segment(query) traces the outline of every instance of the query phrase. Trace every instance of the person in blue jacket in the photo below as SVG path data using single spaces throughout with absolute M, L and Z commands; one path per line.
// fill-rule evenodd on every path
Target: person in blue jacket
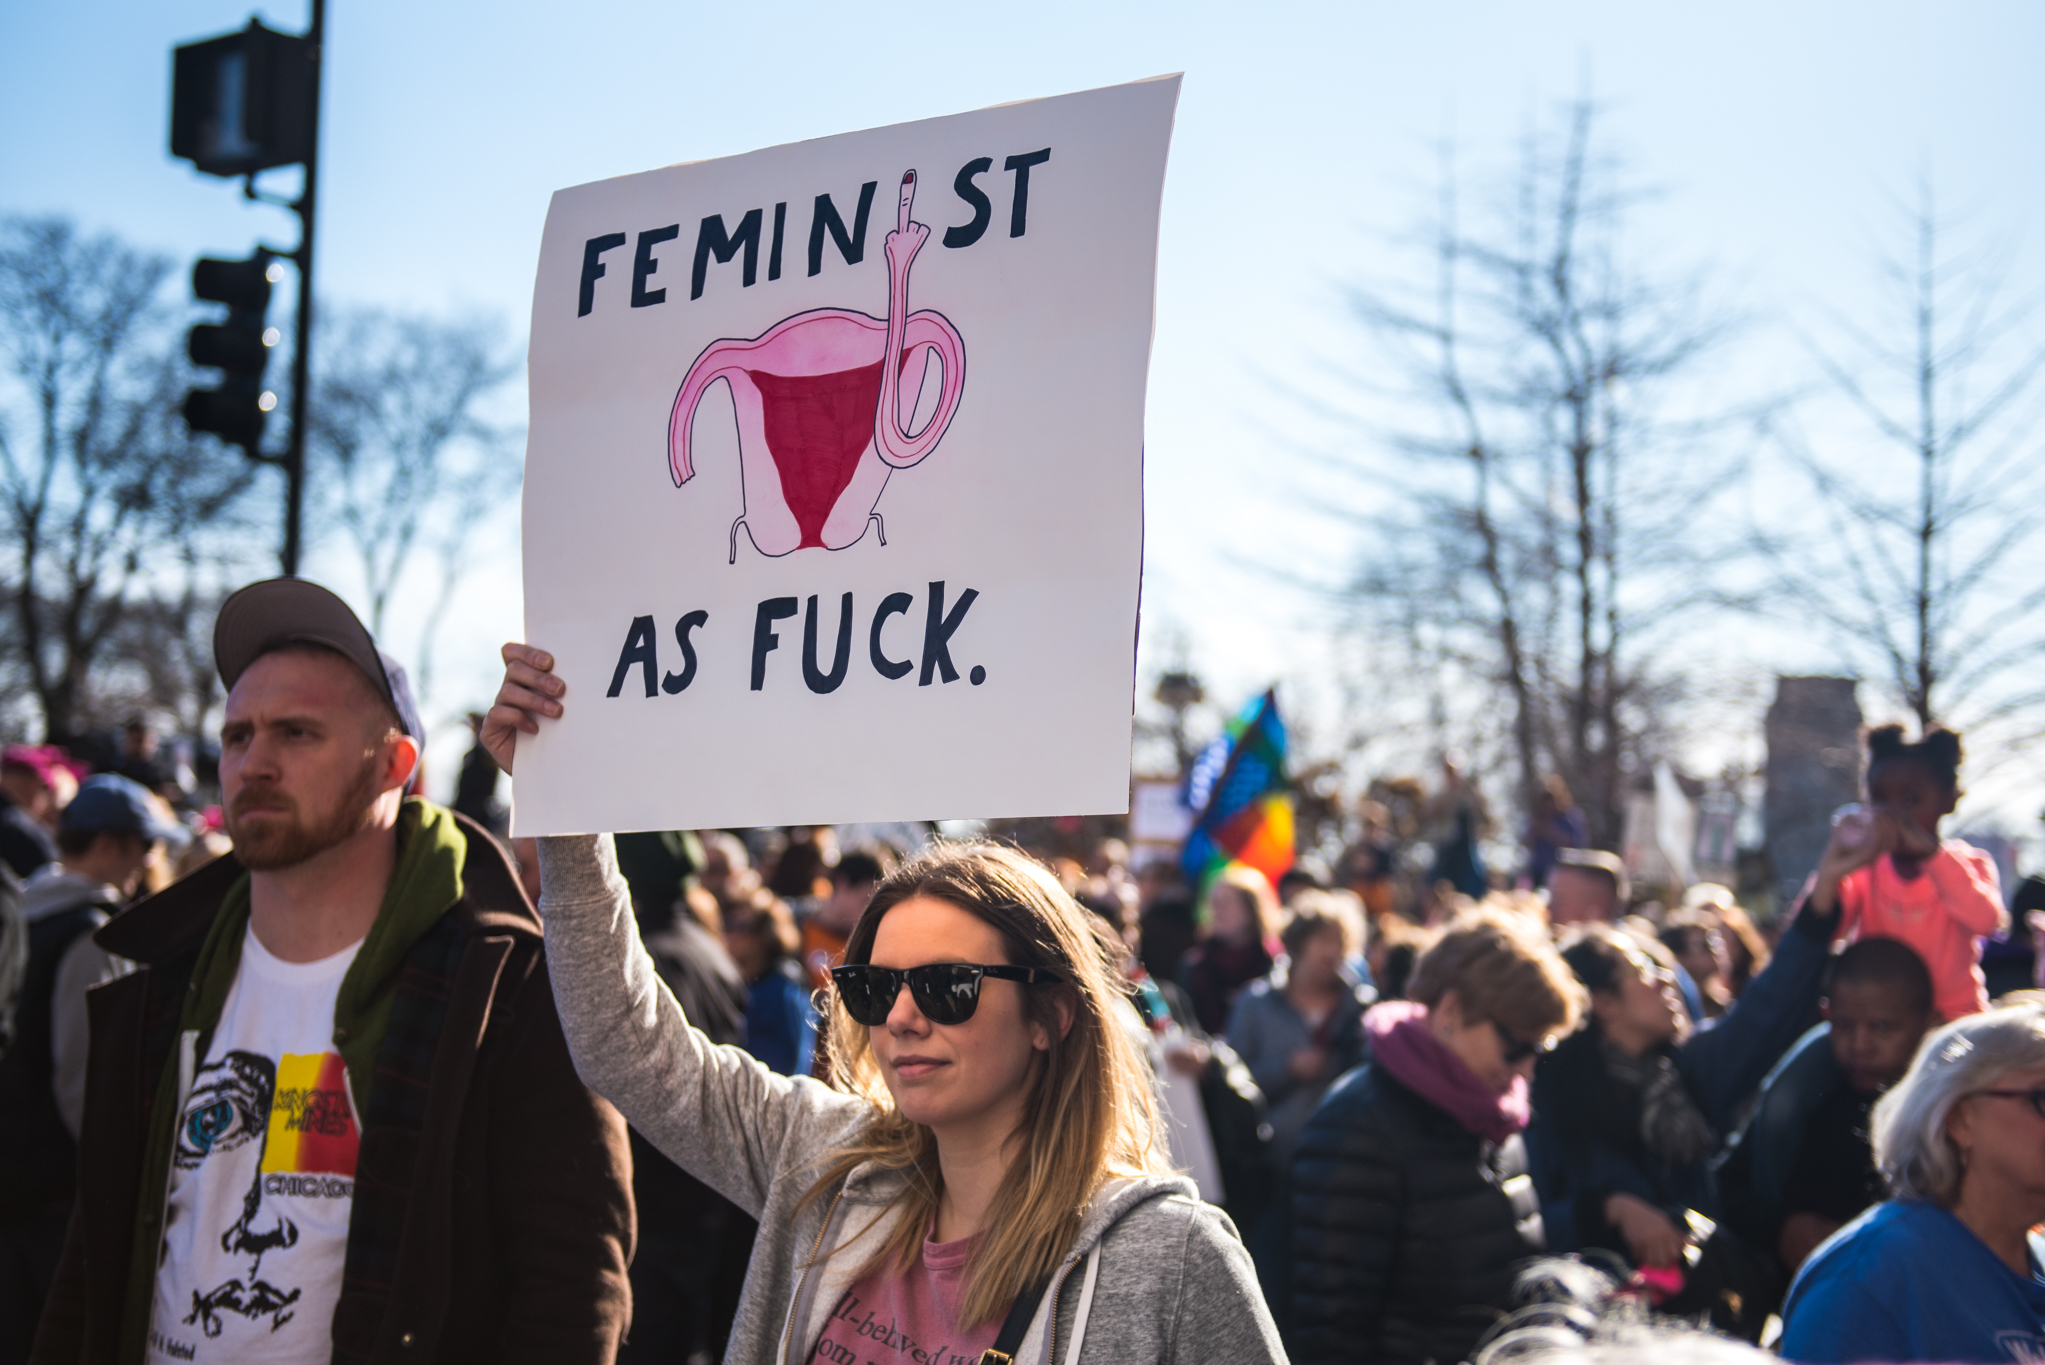
M 792 915 L 784 902 L 763 888 L 727 904 L 723 910 L 725 946 L 749 984 L 743 1045 L 749 1053 L 775 1071 L 785 1075 L 811 1075 L 814 1061 L 818 1016 L 796 952 L 799 938 Z
M 1534 1121 L 1526 1139 L 1551 1251 L 1610 1250 L 1637 1266 L 1676 1267 L 1693 1233 L 1687 1215 L 1720 1216 L 1712 1160 L 1733 1128 L 1738 1110 L 1779 1060 L 1817 1019 L 1817 1006 L 1837 915 L 1836 899 L 1813 892 L 1800 907 L 1768 967 L 1714 1028 L 1694 1031 L 1674 977 L 1641 942 L 1609 924 L 1584 924 L 1564 944 L 1563 955 L 1591 996 L 1589 1022 L 1539 1063 L 1534 1086 Z
M 1870 1361 L 2029 1362 L 2045 1360 L 2045 1284 L 2029 1229 L 2045 1221 L 2045 1007 L 2025 1004 L 1958 1019 L 1927 1037 L 1906 1075 L 1874 1108 L 1872 1139 L 1877 1162 L 1894 1194 L 1822 1244 L 1805 1263 L 1786 1300 L 1781 1354 L 1805 1365 Z

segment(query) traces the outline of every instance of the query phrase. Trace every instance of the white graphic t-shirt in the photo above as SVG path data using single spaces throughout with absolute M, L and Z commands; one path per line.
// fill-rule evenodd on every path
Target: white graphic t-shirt
M 341 1057 L 332 1044 L 334 1007 L 342 980 L 361 944 L 310 964 L 283 963 L 264 949 L 251 930 L 244 935 L 239 967 L 207 1053 L 197 1067 L 179 1116 L 168 1182 L 163 1247 L 157 1270 L 147 1358 L 151 1365 L 179 1362 L 326 1362 L 331 1358 L 331 1315 L 339 1293 L 351 1209 L 359 1129 Z

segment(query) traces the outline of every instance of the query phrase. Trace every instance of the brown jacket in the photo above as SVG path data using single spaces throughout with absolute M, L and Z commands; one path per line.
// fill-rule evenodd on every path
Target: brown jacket
M 429 1078 L 419 1127 L 381 1126 L 367 1115 L 357 1158 L 355 1219 L 364 1220 L 365 1198 L 380 1198 L 392 1233 L 376 1257 L 390 1264 L 386 1293 L 363 1290 L 355 1228 L 333 1325 L 336 1361 L 611 1362 L 631 1315 L 627 1270 L 634 1234 L 628 1130 L 616 1111 L 581 1085 L 568 1056 L 552 999 L 538 920 L 497 843 L 464 819 L 463 895 L 446 914 L 461 933 L 439 1037 L 418 1064 Z M 208 865 L 108 924 L 98 938 L 104 948 L 139 964 L 138 970 L 89 993 L 91 1041 L 78 1187 L 67 1242 L 32 1356 L 35 1365 L 120 1365 L 120 1337 L 138 1217 L 148 1112 L 177 1036 L 179 1010 L 207 931 L 242 867 L 230 855 Z M 375 1084 L 384 1084 L 390 1058 L 380 1052 Z

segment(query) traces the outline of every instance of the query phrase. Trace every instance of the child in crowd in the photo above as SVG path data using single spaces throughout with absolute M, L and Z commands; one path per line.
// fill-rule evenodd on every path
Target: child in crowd
M 1940 841 L 1939 822 L 1953 811 L 1960 795 L 1956 779 L 1963 754 L 1958 733 L 1934 727 L 1919 742 L 1906 743 L 1901 725 L 1885 725 L 1869 732 L 1866 783 L 1870 812 L 1863 837 L 1877 841 L 1881 855 L 1843 878 L 1839 887 L 1844 937 L 1890 937 L 1914 949 L 1933 976 L 1935 1008 L 1946 1021 L 1987 1009 L 1988 1001 L 1977 939 L 1997 932 L 2006 922 L 1996 866 L 1988 855 L 1962 841 Z
M 1783 1273 L 1782 1289 L 1815 1247 L 1888 1194 L 1868 1144 L 1872 1109 L 1879 1097 L 1903 1077 L 1925 1034 L 1936 1025 L 1931 976 L 1916 953 L 1896 940 L 1863 936 L 1831 961 L 1823 1006 L 1828 1028 L 1810 1032 L 1771 1074 L 1748 1121 L 1719 1168 L 1726 1220 L 1750 1245 L 1775 1256 Z M 1757 1324 L 1780 1303 L 1769 1303 L 1752 1320 Z
M 1785 1267 L 1794 1271 L 1817 1245 L 1887 1194 L 1868 1144 L 1872 1103 L 1903 1077 L 1925 1034 L 1936 1025 L 1931 978 L 1916 954 L 1895 940 L 1863 937 L 1834 960 L 1824 1007 L 1829 1026 L 1830 1052 L 1840 1083 L 1827 1088 L 1811 1112 L 1783 1192 L 1784 1223 L 1776 1247 Z

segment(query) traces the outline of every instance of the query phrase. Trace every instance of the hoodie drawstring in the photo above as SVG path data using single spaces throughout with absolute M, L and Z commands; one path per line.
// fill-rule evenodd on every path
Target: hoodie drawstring
M 1072 1335 L 1065 1357 L 1065 1365 L 1078 1365 L 1081 1347 L 1087 1329 L 1090 1307 L 1098 1277 L 1100 1260 L 1100 1248 L 1098 1244 L 1088 1252 L 1086 1270 L 1079 1301 L 1077 1305 Z

